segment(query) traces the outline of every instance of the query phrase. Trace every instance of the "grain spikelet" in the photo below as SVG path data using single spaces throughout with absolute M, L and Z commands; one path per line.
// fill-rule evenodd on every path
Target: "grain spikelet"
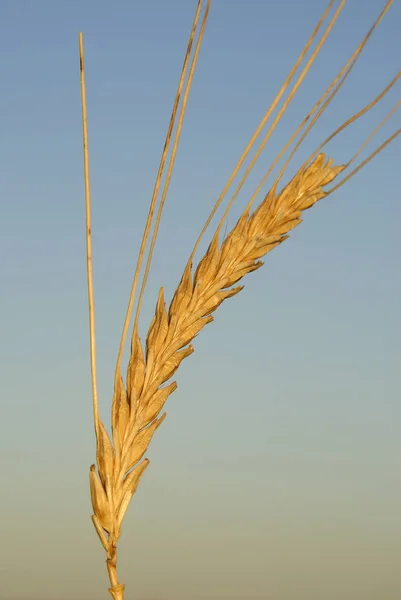
M 149 464 L 149 459 L 145 459 L 139 464 L 125 477 L 122 488 L 122 495 L 126 495 L 125 494 L 129 489 L 134 493 L 139 483 L 141 477 L 144 472 Z
M 192 264 L 188 263 L 185 269 L 180 282 L 176 290 L 169 308 L 169 323 L 171 326 L 171 320 L 173 315 L 179 315 L 183 313 L 186 309 L 192 297 L 193 291 L 192 276 L 191 269 L 191 265 Z
M 138 421 L 141 427 L 146 427 L 150 423 L 158 416 L 164 405 L 169 395 L 175 391 L 177 387 L 177 383 L 174 381 L 168 385 L 159 389 L 153 396 L 151 401 L 148 406 L 144 408 L 142 412 L 138 416 Z
M 113 439 L 115 446 L 120 447 L 123 441 L 130 414 L 130 408 L 127 394 L 122 377 L 120 376 L 117 381 L 117 385 L 115 389 L 112 406 L 112 419 Z M 118 438 L 114 437 L 118 432 Z
M 149 464 L 149 460 L 146 459 L 141 463 L 131 472 L 125 478 L 121 494 L 121 501 L 118 508 L 117 521 L 117 528 L 119 529 L 128 507 L 130 501 L 138 486 L 141 477 L 143 473 Z
M 96 515 L 92 515 L 91 518 L 99 538 L 103 546 L 107 553 L 108 547 L 108 540 L 104 532 L 104 530 L 98 519 Z
M 174 347 L 176 351 L 182 348 L 187 345 L 190 340 L 193 340 L 206 325 L 214 320 L 213 316 L 210 315 L 200 318 L 186 328 L 176 340 L 175 338 Z
M 127 392 L 130 403 L 132 409 L 137 400 L 140 396 L 145 378 L 145 361 L 141 343 L 137 332 L 135 331 L 133 335 L 133 338 L 130 357 L 127 370 Z
M 147 356 L 148 354 L 149 348 L 152 348 L 154 354 L 157 355 L 165 339 L 168 329 L 168 320 L 164 298 L 164 291 L 162 287 L 159 292 L 159 295 L 154 317 L 149 330 L 146 343 L 147 345 Z
M 95 465 L 91 465 L 89 474 L 91 499 L 94 512 L 103 529 L 110 533 L 111 527 L 111 520 L 107 496 L 104 488 L 95 470 Z
M 183 349 L 176 352 L 165 362 L 160 370 L 154 368 L 154 372 L 159 373 L 157 377 L 158 387 L 170 379 L 176 371 L 183 360 L 194 352 L 193 346 L 189 346 L 188 348 Z
M 124 393 L 122 395 L 119 406 L 118 417 L 118 428 L 119 432 L 120 442 L 122 445 L 126 431 L 129 420 L 130 413 L 130 409 L 128 401 L 128 397 L 124 387 L 123 389 Z
M 196 314 L 200 320 L 202 317 L 205 321 L 205 315 L 209 318 L 210 314 L 216 310 L 224 300 L 232 297 L 238 293 L 243 289 L 243 286 L 239 286 L 228 290 L 222 289 L 204 300 L 203 306 L 197 310 Z M 228 281 L 224 281 L 223 285 L 227 288 L 227 285 L 231 285 Z
M 126 471 L 130 470 L 143 456 L 147 449 L 155 431 L 160 425 L 164 419 L 166 415 L 164 414 L 159 419 L 155 419 L 149 426 L 143 429 L 135 436 L 130 448 L 126 461 L 127 466 Z
M 216 232 L 203 259 L 200 262 L 194 274 L 194 290 L 197 291 L 207 288 L 208 284 L 211 283 L 218 267 L 219 261 L 219 245 L 218 234 Z
M 106 483 L 108 478 L 112 478 L 114 470 L 114 449 L 109 437 L 105 429 L 103 422 L 99 420 L 99 431 L 98 446 L 97 459 L 100 478 L 107 491 Z

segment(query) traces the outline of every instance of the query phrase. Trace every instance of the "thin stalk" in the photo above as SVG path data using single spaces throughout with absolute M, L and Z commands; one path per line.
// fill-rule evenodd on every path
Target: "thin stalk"
M 136 334 L 143 296 L 146 285 L 151 264 L 152 257 L 160 223 L 162 213 L 170 182 L 180 138 L 182 126 L 185 114 L 189 94 L 191 87 L 199 53 L 210 8 L 211 0 L 208 0 L 204 14 L 191 66 L 180 113 L 170 161 L 165 182 L 162 193 L 156 218 L 155 225 L 152 237 L 144 275 L 137 306 L 134 323 L 133 335 Z
M 115 374 L 115 388 L 121 373 L 121 361 L 134 303 L 138 280 L 153 217 L 162 176 L 164 169 L 180 99 L 190 56 L 202 6 L 202 0 L 198 0 L 198 3 L 189 40 L 176 94 L 169 125 L 157 174 L 147 219 L 142 239 L 132 285 L 118 352 Z
M 365 166 L 377 155 L 388 145 L 397 137 L 401 134 L 401 128 L 397 130 L 388 138 L 374 151 L 337 184 L 331 188 L 326 192 L 326 196 L 327 196 L 334 192 L 346 182 L 350 179 L 359 171 Z M 360 152 L 358 151 L 348 164 L 351 164 L 355 158 Z M 396 105 L 398 109 L 398 106 L 400 103 Z M 378 127 L 380 128 L 383 123 Z M 394 112 L 394 108 L 391 112 Z M 387 117 L 391 116 L 389 114 Z
M 385 88 L 370 102 L 344 122 L 318 146 L 314 152 L 308 157 L 301 167 L 304 168 L 314 160 L 314 159 L 324 147 L 342 131 L 350 125 L 358 120 L 372 108 L 392 89 L 395 84 L 401 77 L 401 71 L 399 71 Z M 276 186 L 283 173 L 281 172 L 274 184 Z M 374 152 L 367 162 L 369 162 L 373 156 L 376 156 L 377 152 Z M 388 143 L 395 137 L 391 136 L 388 141 Z M 380 147 L 382 149 L 388 144 L 386 143 Z M 367 164 L 365 160 L 363 164 Z M 347 175 L 347 180 L 350 178 Z M 357 155 L 361 152 L 359 151 Z
M 346 164 L 346 169 L 354 162 L 367 146 L 372 139 L 395 112 L 397 111 L 401 104 L 401 99 L 400 99 L 377 126 L 367 138 L 350 160 Z M 393 138 L 393 136 L 390 137 Z
M 80 31 L 79 36 L 80 76 L 82 111 L 83 145 L 84 165 L 85 200 L 86 212 L 86 243 L 87 265 L 88 300 L 89 316 L 90 344 L 91 375 L 92 387 L 93 414 L 96 437 L 98 441 L 99 421 L 98 400 L 97 387 L 96 364 L 95 316 L 94 309 L 94 296 L 93 285 L 92 262 L 91 220 L 90 184 L 89 173 L 88 142 L 86 99 L 86 95 L 84 69 L 84 60 L 83 35 Z

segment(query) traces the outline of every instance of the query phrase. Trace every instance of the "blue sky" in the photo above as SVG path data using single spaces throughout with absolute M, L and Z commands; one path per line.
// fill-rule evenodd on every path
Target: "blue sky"
M 214 322 L 195 340 L 196 351 L 177 372 L 178 390 L 167 402 L 167 418 L 149 449 L 150 466 L 127 515 L 121 543 L 120 579 L 127 584 L 127 597 L 142 600 L 260 599 L 399 600 L 401 588 L 398 560 L 401 550 L 400 417 L 400 313 L 399 309 L 400 143 L 399 138 L 348 184 L 307 213 L 303 223 L 286 243 L 266 257 L 265 267 L 246 279 L 243 293 L 221 306 Z M 78 32 L 84 32 L 87 87 L 100 402 L 102 416 L 108 423 L 115 359 L 134 266 L 196 2 L 60 0 L 3 1 L 0 27 L 1 189 L 0 251 L 2 256 L 1 347 L 2 414 L 0 444 L 2 483 L 2 594 L 6 600 L 91 600 L 108 596 L 104 556 L 89 519 L 88 469 L 94 458 L 87 317 Z M 161 284 L 170 298 L 200 228 L 246 144 L 320 16 L 322 2 L 214 0 L 204 38 L 142 314 L 141 333 L 144 337 Z M 229 228 L 278 150 L 348 57 L 383 6 L 383 1 L 349 1 L 294 103 L 266 149 L 229 220 Z M 397 40 L 401 8 L 396 2 L 372 39 L 347 84 L 302 149 L 294 168 L 329 132 L 379 92 L 400 68 Z M 347 160 L 399 97 L 399 85 L 380 106 L 326 149 L 338 164 Z M 397 113 L 378 137 L 377 144 L 400 125 Z

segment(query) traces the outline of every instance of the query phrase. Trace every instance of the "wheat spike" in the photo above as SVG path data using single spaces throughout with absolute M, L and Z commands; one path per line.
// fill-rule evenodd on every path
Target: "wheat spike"
M 388 0 L 372 27 L 346 63 L 289 139 L 264 177 L 232 230 L 220 241 L 220 232 L 238 193 L 321 49 L 343 8 L 346 0 L 341 0 L 310 57 L 291 87 L 291 82 L 334 4 L 331 0 L 272 104 L 265 114 L 228 180 L 196 242 L 168 308 L 165 303 L 164 289 L 160 288 L 154 315 L 143 347 L 138 332 L 138 320 L 155 242 L 178 146 L 187 100 L 211 2 L 206 3 L 186 86 L 184 82 L 202 7 L 202 0 L 198 1 L 195 15 L 144 232 L 121 338 L 115 374 L 110 437 L 98 414 L 90 215 L 90 195 L 82 33 L 80 39 L 81 83 L 87 228 L 86 229 L 93 407 L 97 449 L 97 472 L 94 464 L 90 468 L 89 475 L 94 527 L 106 552 L 111 594 L 115 600 L 123 600 L 125 587 L 117 578 L 117 543 L 121 533 L 121 525 L 130 502 L 149 463 L 144 457 L 155 432 L 166 416 L 163 409 L 167 399 L 177 388 L 177 383 L 171 380 L 183 360 L 194 352 L 193 341 L 206 325 L 213 321 L 213 314 L 222 302 L 240 292 L 244 285 L 237 285 L 246 275 L 260 268 L 264 256 L 287 239 L 293 229 L 302 222 L 302 213 L 342 185 L 401 133 L 399 129 L 349 173 L 340 178 L 356 159 L 362 150 L 401 103 L 397 103 L 352 158 L 342 165 L 337 165 L 322 151 L 327 143 L 376 105 L 401 77 L 400 71 L 380 94 L 333 132 L 298 169 L 295 176 L 282 187 L 281 181 L 286 169 L 302 142 L 348 77 L 367 42 L 393 2 Z M 281 99 L 289 88 L 289 93 L 255 153 L 237 187 L 203 257 L 193 271 L 193 260 L 201 239 L 248 154 L 255 146 L 259 135 Z M 140 270 L 153 221 L 153 231 L 135 314 L 125 383 L 121 373 L 122 354 L 132 312 Z M 254 202 L 272 169 L 294 142 L 295 144 L 278 176 L 258 206 L 253 210 Z M 172 140 L 172 153 L 158 207 L 157 198 L 169 146 Z M 176 133 L 173 140 L 173 130 L 181 96 L 183 96 Z
M 139 443 L 142 453 L 143 438 L 149 443 L 153 435 L 157 421 L 153 421 L 144 429 L 137 429 L 148 424 L 141 420 L 141 415 L 152 409 L 152 418 L 156 418 L 168 397 L 176 388 L 175 382 L 166 387 L 161 387 L 172 377 L 182 361 L 194 351 L 190 341 L 213 319 L 212 314 L 224 300 L 237 294 L 243 287 L 231 287 L 249 273 L 261 267 L 263 263 L 259 259 L 287 239 L 289 232 L 301 222 L 300 214 L 325 196 L 324 187 L 333 181 L 344 168 L 340 166 L 334 167 L 324 154 L 320 154 L 309 166 L 298 173 L 279 194 L 273 188 L 256 210 L 250 215 L 246 210 L 220 246 L 217 233 L 193 275 L 188 265 L 167 311 L 161 289 L 153 320 L 146 339 L 145 379 L 139 390 L 128 389 L 129 405 L 139 407 L 131 411 L 127 436 L 121 440 L 124 455 L 118 480 L 122 480 L 125 472 L 130 466 L 131 449 Z M 127 380 L 132 381 L 135 377 L 135 363 L 131 361 L 128 369 Z M 135 349 L 140 344 L 139 339 L 135 339 Z M 141 372 L 144 366 L 140 363 Z
M 116 559 L 116 543 L 120 533 L 121 522 L 142 475 L 149 463 L 147 459 L 141 462 L 155 432 L 166 416 L 158 417 L 168 397 L 177 388 L 176 381 L 165 385 L 175 373 L 183 359 L 193 352 L 192 341 L 205 326 L 213 320 L 212 314 L 224 300 L 237 294 L 243 286 L 232 287 L 247 274 L 261 267 L 263 263 L 259 259 L 287 239 L 289 232 L 301 223 L 301 213 L 325 196 L 324 188 L 342 172 L 343 166 L 335 166 L 321 153 L 310 165 L 300 170 L 280 193 L 270 190 L 257 209 L 251 215 L 246 210 L 220 246 L 217 232 L 194 273 L 187 265 L 167 312 L 162 288 L 157 302 L 154 319 L 150 325 L 146 341 L 146 356 L 144 356 L 139 338 L 135 336 L 127 372 L 127 390 L 120 387 L 120 398 L 113 419 L 114 434 L 118 436 L 122 459 L 119 470 L 115 470 L 115 452 L 103 423 L 99 422 L 98 464 L 100 479 L 92 466 L 90 471 L 91 491 L 94 514 L 92 518 L 103 545 L 106 537 L 99 528 L 99 524 L 108 536 L 106 546 L 109 570 L 114 574 Z M 124 590 L 120 586 L 118 594 Z

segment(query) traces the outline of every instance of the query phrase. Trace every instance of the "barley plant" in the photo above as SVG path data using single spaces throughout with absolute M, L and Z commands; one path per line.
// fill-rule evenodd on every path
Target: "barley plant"
M 110 585 L 109 591 L 115 600 L 124 600 L 124 587 L 117 574 L 117 546 L 125 513 L 149 462 L 144 456 L 155 432 L 166 416 L 162 411 L 167 399 L 178 385 L 171 380 L 183 360 L 194 352 L 192 342 L 205 326 L 213 321 L 212 314 L 223 301 L 239 293 L 244 287 L 237 284 L 245 275 L 262 267 L 262 257 L 285 241 L 291 231 L 301 223 L 303 212 L 338 188 L 365 165 L 400 133 L 400 128 L 358 165 L 360 153 L 399 106 L 400 100 L 370 135 L 352 158 L 345 163 L 337 163 L 323 152 L 326 144 L 377 104 L 397 82 L 401 73 L 397 73 L 384 90 L 354 114 L 317 147 L 289 181 L 282 183 L 283 176 L 301 144 L 343 85 L 374 31 L 391 6 L 392 0 L 386 2 L 375 22 L 344 65 L 277 155 L 234 227 L 222 240 L 221 231 L 236 197 L 268 140 L 281 119 L 324 44 L 346 2 L 330 1 L 274 100 L 250 140 L 219 197 L 191 253 L 170 304 L 167 308 L 162 287 L 159 292 L 154 315 L 143 345 L 138 333 L 138 320 L 155 242 L 175 159 L 189 93 L 208 16 L 211 2 L 199 0 L 197 6 L 154 188 L 135 272 L 116 365 L 111 420 L 111 438 L 99 416 L 97 399 L 91 237 L 86 108 L 84 70 L 83 39 L 79 33 L 86 209 L 87 262 L 94 427 L 96 435 L 96 465 L 92 465 L 89 472 L 93 524 L 105 551 Z M 245 160 L 255 148 L 254 156 L 240 179 L 205 253 L 194 270 L 193 261 L 197 249 L 216 211 L 221 204 Z M 122 357 L 136 297 L 136 309 L 133 322 L 130 356 L 124 380 L 122 376 Z M 256 208 L 254 203 L 271 172 L 287 152 L 287 156 L 279 173 Z M 150 242 L 138 297 L 137 288 L 148 241 Z M 256 142 L 270 120 L 270 125 L 257 147 Z M 161 190 L 161 178 L 167 164 L 167 172 L 164 185 Z

